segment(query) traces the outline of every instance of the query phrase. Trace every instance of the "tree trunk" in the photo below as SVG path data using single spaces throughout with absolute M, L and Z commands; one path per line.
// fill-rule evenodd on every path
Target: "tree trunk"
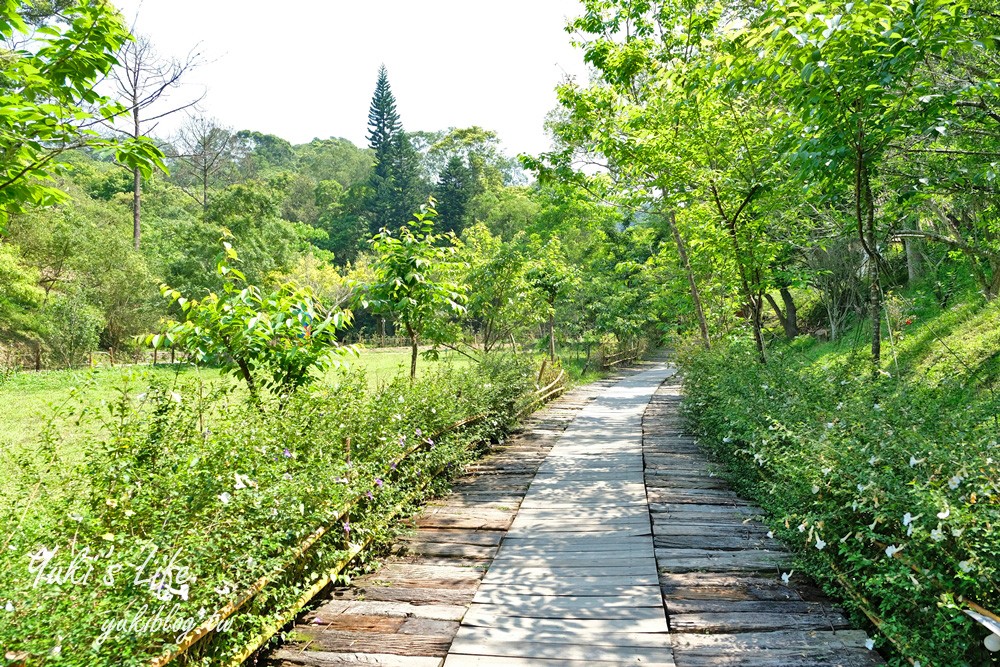
M 550 303 L 549 326 L 549 347 L 550 363 L 555 364 L 556 358 L 555 331 L 555 322 L 554 305 Z
M 786 333 L 790 338 L 794 338 L 799 335 L 799 331 L 797 323 L 797 307 L 791 294 L 787 287 L 780 287 L 779 291 L 785 307 L 786 318 L 788 322 L 788 328 L 786 328 Z
M 133 168 L 133 243 L 135 251 L 140 249 L 141 231 L 141 171 L 137 168 Z
M 411 343 L 411 358 L 410 379 L 412 383 L 416 377 L 417 360 L 418 356 L 418 338 L 416 333 L 408 323 L 406 327 Z
M 699 325 L 703 347 L 711 349 L 711 344 L 707 322 L 704 312 L 697 283 L 691 267 L 685 244 L 677 226 L 675 213 L 671 211 L 667 216 L 670 229 L 675 242 L 680 260 L 688 281 L 692 300 Z
M 869 303 L 869 315 L 872 320 L 872 340 L 871 353 L 873 366 L 872 371 L 873 377 L 877 376 L 881 363 L 881 320 L 882 298 L 880 285 L 881 257 L 878 251 L 875 229 L 875 220 L 874 201 L 867 164 L 862 156 L 859 160 L 859 174 L 858 178 L 863 188 L 863 194 L 865 206 L 865 244 L 870 260 L 870 273 L 871 279 Z
M 781 287 L 780 292 L 785 308 L 781 308 L 776 301 L 769 293 L 763 296 L 771 306 L 782 326 L 787 339 L 791 340 L 798 336 L 797 319 L 797 309 L 793 299 L 787 288 Z
M 758 359 L 761 364 L 766 364 L 767 360 L 766 351 L 762 328 L 762 321 L 763 299 L 759 296 L 750 295 L 747 300 L 751 311 L 751 321 L 755 344 L 758 354 Z
M 764 297 L 774 312 L 782 326 L 785 332 L 786 337 L 790 340 L 795 336 L 789 334 L 789 323 L 785 313 L 772 296 L 767 292 Z
M 908 277 L 908 283 L 912 285 L 922 277 L 923 271 L 923 258 L 920 238 L 909 237 L 903 239 L 907 263 Z M 909 221 L 905 224 L 907 229 L 915 229 L 915 224 Z
M 727 215 L 714 181 L 710 186 L 718 211 L 728 232 L 734 253 L 733 257 L 737 267 L 744 298 L 747 306 L 750 310 L 750 316 L 756 348 L 758 353 L 758 359 L 761 364 L 766 364 L 767 360 L 762 330 L 762 299 L 760 294 L 751 289 L 750 281 L 747 276 L 747 268 L 743 261 L 743 254 L 738 236 L 737 221 L 740 214 L 752 199 L 755 189 L 749 193 L 737 211 L 731 215 Z M 755 287 L 760 285 L 759 279 L 755 281 Z

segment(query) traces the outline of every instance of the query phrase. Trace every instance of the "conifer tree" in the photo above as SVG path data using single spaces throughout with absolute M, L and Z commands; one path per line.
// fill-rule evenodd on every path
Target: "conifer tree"
M 375 155 L 376 163 L 369 182 L 369 191 L 365 207 L 369 224 L 369 231 L 373 234 L 384 228 L 394 230 L 406 223 L 427 194 L 422 191 L 419 176 L 419 157 L 403 129 L 396 107 L 396 101 L 390 86 L 386 69 L 383 65 L 380 69 L 369 113 L 369 145 Z

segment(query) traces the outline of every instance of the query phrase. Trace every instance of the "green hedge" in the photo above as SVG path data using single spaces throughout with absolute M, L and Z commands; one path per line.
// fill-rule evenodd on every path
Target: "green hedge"
M 186 630 L 236 598 L 256 580 L 293 562 L 290 555 L 317 527 L 329 526 L 329 534 L 234 618 L 233 625 L 198 652 L 198 664 L 219 664 L 269 624 L 351 548 L 392 529 L 386 519 L 441 488 L 443 481 L 424 484 L 429 475 L 457 468 L 475 454 L 475 444 L 502 437 L 533 384 L 530 370 L 514 359 L 497 359 L 459 371 L 446 371 L 411 384 L 403 379 L 371 392 L 361 374 L 348 375 L 339 384 L 298 393 L 285 404 L 255 409 L 230 390 L 209 390 L 198 385 L 125 389 L 104 424 L 110 436 L 87 447 L 82 465 L 68 466 L 58 457 L 59 445 L 48 435 L 20 462 L 14 494 L 0 500 L 0 629 L 0 664 L 141 665 L 171 649 Z M 361 501 L 350 517 L 338 517 L 346 504 L 357 497 Z M 389 464 L 421 442 L 426 446 L 396 465 Z M 159 608 L 171 629 L 165 633 L 155 621 Z M 474 416 L 480 417 L 456 430 L 447 427 Z
M 884 374 L 872 382 L 864 355 L 828 355 L 833 361 L 810 360 L 792 348 L 773 352 L 767 367 L 756 363 L 754 349 L 740 342 L 720 343 L 712 352 L 694 351 L 684 356 L 686 413 L 701 442 L 719 457 L 738 491 L 761 504 L 776 535 L 797 550 L 797 568 L 807 571 L 859 617 L 866 617 L 874 626 L 876 641 L 893 664 L 960 665 L 992 664 L 982 642 L 988 632 L 961 612 L 963 598 L 1000 612 L 1000 591 L 997 578 L 1000 561 L 998 402 L 988 391 L 977 393 L 958 378 L 932 385 L 916 377 L 906 380 Z

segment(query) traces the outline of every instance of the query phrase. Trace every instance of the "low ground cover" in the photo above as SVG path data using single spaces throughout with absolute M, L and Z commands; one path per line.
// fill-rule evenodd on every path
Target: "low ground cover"
M 899 299 L 891 323 L 891 350 L 877 379 L 872 381 L 863 345 L 818 343 L 808 337 L 772 349 L 768 365 L 758 364 L 753 347 L 737 340 L 719 344 L 711 352 L 694 351 L 685 355 L 687 414 L 702 443 L 714 452 L 741 493 L 759 502 L 769 513 L 774 534 L 798 549 L 798 563 L 875 629 L 875 645 L 885 648 L 894 664 L 953 665 L 992 664 L 982 642 L 988 632 L 962 612 L 974 604 L 996 611 L 1000 606 L 997 564 L 1000 560 L 1000 488 L 1000 460 L 996 363 L 1000 306 L 965 304 L 943 309 L 917 295 Z

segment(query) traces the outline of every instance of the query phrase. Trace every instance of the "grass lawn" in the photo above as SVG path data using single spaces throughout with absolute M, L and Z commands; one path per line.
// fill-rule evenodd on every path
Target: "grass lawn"
M 87 405 L 91 411 L 107 410 L 125 386 L 131 385 L 131 393 L 138 393 L 154 379 L 188 381 L 200 378 L 208 382 L 233 382 L 232 377 L 225 377 L 216 369 L 197 368 L 186 365 L 161 365 L 153 366 L 137 366 L 103 367 L 91 369 L 17 373 L 0 386 L 0 469 L 6 458 L 3 454 L 15 447 L 29 446 L 38 440 L 40 434 L 59 409 L 72 408 L 72 413 Z M 409 350 L 395 349 L 362 350 L 359 357 L 348 359 L 349 368 L 364 368 L 371 386 L 392 380 L 396 375 L 409 373 Z M 78 443 L 97 434 L 99 420 L 90 418 L 79 423 L 74 419 L 56 419 L 52 424 L 63 436 L 63 453 L 71 457 Z M 418 359 L 418 374 L 446 365 L 466 365 L 470 360 L 456 353 L 442 353 L 440 360 L 432 361 L 422 358 Z M 335 378 L 342 371 L 332 370 L 324 380 Z

